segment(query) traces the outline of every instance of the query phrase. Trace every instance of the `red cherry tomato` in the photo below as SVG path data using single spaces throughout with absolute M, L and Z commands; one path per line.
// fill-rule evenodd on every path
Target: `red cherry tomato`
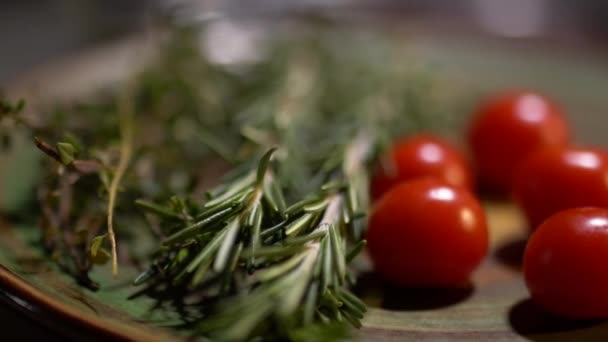
M 377 203 L 370 216 L 367 235 L 369 254 L 378 273 L 390 282 L 400 286 L 423 286 L 440 287 L 465 285 L 474 269 L 478 266 L 488 251 L 488 235 L 487 224 L 483 209 L 477 199 L 464 188 L 451 186 L 440 180 L 433 178 L 422 178 L 402 183 L 387 192 Z
M 548 311 L 556 315 L 574 318 L 608 318 L 608 272 L 606 272 L 606 260 L 608 260 L 608 209 L 589 208 L 576 208 L 563 211 L 551 217 L 541 224 L 531 237 L 524 254 L 524 273 L 527 286 L 534 301 Z
M 492 98 L 481 106 L 471 124 L 468 137 L 479 179 L 480 185 L 487 190 L 497 193 L 507 193 L 510 188 L 513 172 L 522 159 L 534 150 L 540 147 L 562 145 L 567 144 L 569 140 L 569 129 L 566 121 L 558 108 L 549 100 L 541 95 L 529 92 L 512 92 L 502 94 Z
M 587 206 L 608 207 L 608 154 L 600 149 L 569 147 L 556 147 L 539 150 L 531 154 L 522 164 L 518 170 L 514 181 L 513 192 L 516 201 L 525 213 L 531 228 L 536 227 L 550 216 L 562 210 L 570 208 Z
M 439 178 L 451 185 L 472 188 L 472 172 L 467 162 L 457 149 L 445 140 L 431 135 L 421 134 L 404 139 L 394 145 L 387 155 L 387 165 L 379 164 L 374 175 L 371 185 L 371 192 L 374 199 L 378 198 L 385 192 L 400 182 L 411 180 L 420 177 L 430 176 Z

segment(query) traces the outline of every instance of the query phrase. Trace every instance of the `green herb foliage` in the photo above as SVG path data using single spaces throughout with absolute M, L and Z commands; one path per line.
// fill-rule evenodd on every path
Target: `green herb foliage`
M 369 207 L 369 170 L 378 151 L 393 138 L 430 125 L 440 119 L 426 103 L 430 103 L 424 72 L 409 66 L 390 37 L 363 32 L 346 32 L 337 27 L 313 26 L 302 31 L 268 37 L 260 60 L 237 66 L 214 63 L 200 47 L 201 28 L 175 28 L 160 47 L 161 55 L 117 93 L 109 92 L 91 104 L 70 104 L 45 115 L 42 123 L 28 125 L 35 134 L 37 147 L 49 157 L 45 163 L 46 181 L 38 187 L 44 245 L 57 262 L 83 285 L 93 288 L 100 286 L 87 275 L 93 266 L 114 259 L 113 233 L 122 250 L 128 249 L 135 226 L 145 227 L 160 241 L 145 263 L 149 266 L 133 282 L 142 288 L 134 296 L 152 296 L 184 313 L 185 324 L 197 334 L 221 340 L 274 339 L 306 340 L 315 337 L 343 337 L 347 326 L 359 327 L 367 308 L 349 289 L 357 278 L 349 264 L 364 247 L 364 217 Z M 2 115 L 18 112 L 22 106 L 1 104 Z M 125 123 L 125 100 L 129 105 L 129 123 Z M 128 258 L 117 254 L 119 261 L 129 262 Z M 209 184 L 223 174 L 219 184 Z M 125 148 L 125 136 L 129 137 L 128 152 Z

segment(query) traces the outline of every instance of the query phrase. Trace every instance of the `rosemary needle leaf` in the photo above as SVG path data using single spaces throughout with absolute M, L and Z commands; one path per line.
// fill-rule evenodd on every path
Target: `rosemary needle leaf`
M 273 147 L 264 154 L 259 163 L 258 169 L 257 170 L 256 183 L 260 186 L 264 183 L 264 179 L 267 173 L 267 170 L 272 156 L 277 149 L 276 147 Z
M 315 263 L 315 265 L 313 271 L 313 278 L 315 279 L 319 279 L 323 270 L 324 263 L 323 261 L 324 257 L 322 252 L 321 252 Z M 320 247 L 319 247 L 321 251 L 323 250 L 323 244 L 321 243 Z
M 136 286 L 140 285 L 144 283 L 153 277 L 157 272 L 155 268 L 151 267 L 146 270 L 138 275 L 133 281 L 133 285 Z
M 306 206 L 317 202 L 320 199 L 317 197 L 312 197 L 300 201 L 288 207 L 285 211 L 285 215 L 289 217 L 290 217 L 296 214 L 302 210 Z
M 320 320 L 325 324 L 329 324 L 331 323 L 331 319 L 324 314 L 324 313 L 319 310 L 317 310 L 316 313 Z
M 287 282 L 286 286 L 290 286 L 285 288 L 286 294 L 277 304 L 278 305 L 277 310 L 278 314 L 286 318 L 292 315 L 296 310 L 298 308 L 308 286 L 309 278 L 310 274 L 304 270 L 302 272 L 298 272 L 300 268 L 304 268 L 308 266 L 309 261 L 312 256 L 308 253 L 297 269 L 288 274 L 286 279 L 294 281 L 293 283 Z
M 159 205 L 155 203 L 141 199 L 137 199 L 135 202 L 136 205 L 142 209 L 153 213 L 158 215 L 162 217 L 174 219 L 183 220 L 183 217 L 177 213 L 176 213 L 165 207 Z
M 233 251 L 229 265 L 229 270 L 230 272 L 234 272 L 238 264 L 238 262 L 244 246 L 243 242 L 239 242 L 236 247 Z
M 364 318 L 365 312 L 360 311 L 355 307 L 347 303 L 343 303 L 341 310 L 344 315 L 348 314 L 349 315 L 357 321 L 358 321 Z M 352 324 L 352 322 L 350 323 L 354 326 L 356 326 L 356 324 Z
M 359 210 L 359 202 L 356 190 L 353 186 L 349 186 L 347 191 L 348 197 L 349 209 L 350 207 L 351 212 L 355 212 Z
M 261 210 L 258 210 L 253 222 L 253 225 L 251 233 L 251 258 L 249 261 L 249 268 L 251 269 L 255 264 L 255 254 L 260 244 L 260 233 L 262 222 L 263 214 Z
M 199 253 L 188 265 L 182 273 L 190 273 L 194 271 L 206 258 L 210 258 L 214 252 L 218 249 L 223 239 L 227 232 L 228 228 L 226 227 L 216 234 L 216 235 Z
M 242 203 L 237 203 L 236 204 L 234 200 L 227 200 L 226 202 L 215 205 L 216 206 L 209 207 L 203 210 L 195 216 L 195 220 L 201 220 L 213 215 L 218 212 L 225 210 L 225 209 L 235 207 L 241 204 Z
M 198 233 L 200 229 L 206 226 L 214 223 L 226 218 L 230 213 L 234 212 L 233 207 L 230 207 L 223 210 L 213 214 L 199 221 L 180 230 L 168 237 L 163 240 L 162 243 L 164 245 L 168 245 L 173 243 L 182 241 L 186 239 L 190 238 Z
M 359 319 L 363 317 L 353 317 L 353 315 L 347 311 L 342 311 L 342 316 L 354 327 L 358 329 L 362 327 L 362 325 Z
M 337 309 L 339 308 L 334 308 L 334 317 L 337 322 L 343 322 L 344 320 L 344 318 L 342 314 L 341 310 Z
M 266 237 L 270 236 L 278 232 L 285 227 L 286 224 L 287 226 L 288 220 L 284 220 L 276 225 L 266 229 L 261 232 L 261 237 L 265 238 Z
M 250 173 L 236 181 L 221 194 L 206 203 L 205 203 L 204 207 L 207 208 L 235 199 L 242 195 L 245 192 L 250 192 L 254 190 L 249 187 L 255 182 L 255 175 L 252 173 Z
M 333 295 L 331 290 L 327 289 L 325 289 L 322 294 L 322 303 L 332 308 L 340 308 L 343 304 L 343 302 L 341 301 Z
M 346 262 L 347 264 L 351 262 L 365 247 L 368 241 L 364 240 L 360 240 L 347 255 L 346 258 Z
M 342 214 L 343 220 L 346 225 L 348 225 L 351 223 L 352 219 L 351 213 L 348 207 L 349 206 L 343 206 L 342 209 Z
M 319 288 L 319 284 L 318 281 L 313 281 L 310 286 L 308 292 L 305 302 L 304 306 L 303 319 L 305 325 L 313 323 L 314 316 L 315 310 L 317 307 L 317 300 Z
M 271 267 L 261 270 L 256 273 L 256 279 L 261 282 L 266 282 L 278 277 L 288 272 L 298 265 L 306 256 L 306 253 L 301 253 L 294 256 L 283 262 Z
M 310 213 L 307 213 L 288 225 L 285 229 L 285 232 L 287 236 L 295 236 L 309 224 L 312 220 L 314 218 L 314 214 Z
M 219 272 L 223 271 L 226 265 L 229 260 L 230 253 L 236 241 L 237 235 L 240 229 L 240 218 L 236 217 L 230 222 L 226 228 L 226 232 L 216 257 L 213 267 L 214 271 Z
M 323 184 L 321 187 L 321 190 L 325 191 L 336 190 L 343 190 L 347 188 L 348 186 L 348 184 L 342 181 L 334 181 Z
M 279 180 L 273 179 L 272 183 L 271 181 L 271 186 L 270 191 L 278 206 L 278 210 L 281 216 L 284 217 L 285 215 L 286 207 L 286 203 L 282 188 L 281 187 L 278 181 Z
M 301 245 L 297 245 L 293 246 L 289 245 L 287 246 L 279 246 L 261 247 L 253 252 L 246 250 L 241 254 L 241 258 L 260 257 L 267 257 L 271 258 L 284 257 L 290 256 L 300 252 L 305 248 Z
M 339 288 L 340 299 L 343 301 L 354 307 L 358 310 L 362 312 L 366 312 L 367 310 L 365 303 L 364 303 L 358 298 L 353 294 L 347 290 L 343 288 Z
M 332 253 L 333 259 L 336 267 L 338 279 L 342 282 L 344 280 L 346 272 L 346 268 L 344 255 L 337 232 L 336 231 L 338 226 L 334 225 L 329 229 L 329 234 Z
M 286 244 L 291 245 L 297 245 L 302 244 L 325 237 L 327 234 L 327 232 L 322 230 L 318 230 L 313 232 L 312 232 L 303 236 L 299 236 L 294 238 L 289 238 L 286 240 Z
M 262 212 L 258 201 L 251 206 L 251 207 L 245 221 L 245 226 L 248 227 L 253 227 L 255 221 L 258 214 L 258 213 Z
M 272 185 L 273 181 L 269 181 L 264 183 L 264 189 L 263 196 L 265 200 L 269 207 L 273 212 L 281 214 L 281 210 L 278 203 L 279 199 L 276 196 L 272 189 Z
M 332 251 L 328 237 L 322 240 L 321 246 L 323 257 L 323 278 L 322 276 L 323 284 L 323 288 L 325 288 L 331 284 L 333 279 L 332 258 Z
M 190 286 L 194 288 L 195 287 L 201 282 L 204 276 L 209 268 L 211 264 L 212 260 L 211 258 L 208 258 L 200 264 L 193 275 L 190 284 Z
M 304 206 L 303 209 L 306 212 L 317 212 L 321 211 L 325 209 L 329 203 L 329 199 L 325 198 L 324 199 L 314 203 L 309 204 Z
M 190 254 L 190 250 L 187 248 L 181 248 L 177 253 L 175 257 L 166 267 L 166 269 L 170 269 L 177 266 L 178 265 L 185 261 Z

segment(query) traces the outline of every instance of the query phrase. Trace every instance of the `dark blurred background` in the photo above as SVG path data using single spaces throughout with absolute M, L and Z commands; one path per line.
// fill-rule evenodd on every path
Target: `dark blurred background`
M 361 11 L 386 13 L 405 21 L 426 21 L 438 26 L 448 26 L 483 34 L 491 34 L 509 38 L 539 36 L 572 41 L 577 46 L 605 45 L 608 40 L 608 1 L 602 0 L 571 1 L 567 0 L 473 0 L 461 1 L 419 0 L 302 0 L 298 1 L 280 0 L 198 0 L 132 0 L 1 0 L 0 5 L 0 84 L 4 84 L 32 67 L 101 42 L 108 41 L 142 29 L 149 14 L 159 7 L 174 3 L 195 2 L 203 9 L 223 9 L 241 13 L 282 11 L 287 8 L 303 11 L 313 8 L 328 7 L 337 12 L 354 4 Z
M 141 29 L 145 15 L 153 4 L 152 0 L 139 0 L 135 1 L 113 0 L 84 1 L 79 0 L 1 0 L 0 6 L 0 85 L 35 66 L 102 42 L 112 40 L 134 31 Z

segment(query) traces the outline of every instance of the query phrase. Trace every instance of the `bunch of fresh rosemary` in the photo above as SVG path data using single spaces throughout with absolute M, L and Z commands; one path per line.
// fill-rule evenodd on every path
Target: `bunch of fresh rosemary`
M 269 40 L 261 60 L 239 67 L 215 64 L 199 48 L 199 31 L 190 29 L 175 29 L 158 60 L 115 95 L 110 95 L 94 105 L 64 107 L 46 115 L 43 124 L 29 125 L 39 137 L 36 145 L 51 158 L 46 167 L 48 180 L 39 187 L 44 245 L 60 264 L 83 284 L 92 288 L 99 286 L 87 276 L 92 265 L 112 260 L 115 273 L 120 262 L 129 260 L 128 247 L 128 232 L 125 226 L 146 225 L 160 240 L 157 250 L 152 252 L 148 267 L 134 282 L 144 287 L 134 296 L 149 295 L 183 313 L 185 322 L 199 334 L 223 340 L 241 340 L 255 337 L 300 339 L 340 336 L 346 325 L 360 327 L 366 306 L 347 289 L 356 281 L 348 263 L 364 248 L 363 231 L 365 214 L 368 208 L 368 171 L 379 148 L 397 134 L 406 134 L 436 120 L 428 107 L 421 106 L 426 90 L 418 72 L 407 67 L 392 40 L 366 33 L 361 35 L 325 27 Z M 209 190 L 209 172 L 216 164 L 216 174 L 228 170 L 220 184 Z M 223 163 L 209 162 L 219 156 Z M 8 107 L 6 112 L 16 112 L 18 108 Z

